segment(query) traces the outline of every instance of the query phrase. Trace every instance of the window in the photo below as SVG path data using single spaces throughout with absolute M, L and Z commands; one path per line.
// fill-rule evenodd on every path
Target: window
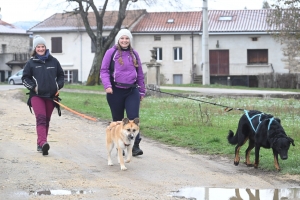
M 161 36 L 159 35 L 155 35 L 154 37 L 154 41 L 161 41 Z
M 252 37 L 252 41 L 258 41 L 258 38 L 256 37 Z
M 167 23 L 174 23 L 174 19 L 169 19 L 168 18 Z
M 174 47 L 174 60 L 177 61 L 182 60 L 182 48 L 180 47 Z
M 162 61 L 162 57 L 163 59 L 162 54 L 162 48 L 158 47 L 154 47 L 154 50 L 156 50 L 156 60 L 158 61 Z
M 248 65 L 253 65 L 257 64 L 260 65 L 264 64 L 268 64 L 268 50 L 266 49 L 253 49 L 249 50 L 248 48 L 247 53 Z
M 183 78 L 182 74 L 174 74 L 173 77 L 173 84 L 182 84 L 182 80 Z
M 181 39 L 181 35 L 174 35 L 174 41 L 180 41 Z
M 2 44 L 1 54 L 2 53 L 6 53 L 7 49 L 7 45 L 6 44 Z
M 62 37 L 52 37 L 51 40 L 52 49 L 51 50 L 52 53 L 62 53 Z
M 77 83 L 78 81 L 78 70 L 65 70 L 64 73 L 64 81 L 68 83 Z
M 220 16 L 219 19 L 221 21 L 231 21 L 232 20 L 232 16 Z

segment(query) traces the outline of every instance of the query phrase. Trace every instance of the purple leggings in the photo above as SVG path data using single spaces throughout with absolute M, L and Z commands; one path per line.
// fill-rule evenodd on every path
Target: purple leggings
M 46 142 L 47 142 L 48 131 L 49 129 L 49 124 L 54 107 L 54 104 L 52 100 L 41 98 L 37 96 L 33 96 L 31 99 L 32 108 L 33 108 L 35 114 L 36 120 L 37 141 L 37 143 L 40 147 L 41 146 Z

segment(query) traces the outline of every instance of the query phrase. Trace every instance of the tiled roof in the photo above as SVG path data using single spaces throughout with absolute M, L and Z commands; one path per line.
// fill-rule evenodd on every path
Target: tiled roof
M 269 28 L 266 22 L 267 14 L 271 11 L 266 9 L 260 10 L 208 10 L 208 29 L 210 33 L 217 32 L 266 32 Z M 137 33 L 150 32 L 181 32 L 202 31 L 202 11 L 196 12 L 152 12 L 146 14 L 136 25 L 131 31 Z M 170 19 L 174 19 L 173 23 L 166 22 Z M 223 19 L 230 19 L 232 20 L 220 20 L 220 16 Z
M 0 21 L 0 34 L 26 34 L 26 30 L 18 28 L 13 25 L 1 20 Z
M 84 30 L 85 29 L 80 15 L 76 15 L 69 13 L 57 13 L 42 22 L 39 23 L 35 26 L 28 30 L 31 31 L 57 31 L 76 30 L 80 29 Z M 146 10 L 129 10 L 127 11 L 126 12 L 126 16 L 123 22 L 122 26 L 126 27 L 130 27 L 135 21 L 145 13 L 146 13 Z M 118 11 L 106 11 L 104 16 L 103 25 L 103 30 L 111 29 L 113 28 L 118 17 Z M 96 30 L 96 21 L 95 16 L 93 12 L 89 12 L 88 17 L 89 22 L 91 27 Z
M 208 28 L 209 32 L 265 32 L 270 29 L 266 21 L 268 13 L 270 13 L 270 10 L 266 9 L 261 9 L 263 10 L 210 10 L 208 13 L 208 20 L 209 18 Z M 220 17 L 224 19 L 224 20 L 220 20 Z M 226 19 L 230 19 L 231 17 L 231 20 L 225 20 Z
M 200 12 L 155 12 L 151 13 L 147 13 L 140 21 L 132 30 L 132 32 L 175 32 L 173 31 L 179 32 L 183 32 L 200 31 L 201 29 L 201 19 L 202 13 Z
M 202 32 L 202 11 L 186 12 L 153 12 L 147 13 L 146 10 L 128 10 L 124 21 L 123 22 L 123 26 L 128 27 L 132 26 L 132 33 L 154 33 L 183 32 Z M 210 33 L 233 32 L 266 32 L 270 29 L 266 22 L 267 16 L 271 10 L 267 9 L 262 9 L 260 10 L 208 10 L 208 29 Z M 83 22 L 79 15 L 73 15 L 69 13 L 57 13 L 35 26 L 29 30 L 34 32 L 43 31 L 70 31 L 79 29 L 84 30 Z M 118 16 L 118 11 L 106 11 L 104 19 L 103 30 L 109 30 L 113 28 Z M 96 20 L 93 12 L 89 12 L 89 22 L 94 30 L 96 27 Z

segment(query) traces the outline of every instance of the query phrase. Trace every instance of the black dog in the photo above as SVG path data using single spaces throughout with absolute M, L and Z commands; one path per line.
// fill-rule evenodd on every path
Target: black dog
M 227 137 L 229 143 L 233 145 L 237 145 L 235 149 L 235 155 L 234 164 L 237 166 L 240 160 L 239 153 L 241 146 L 246 143 L 249 138 L 249 143 L 245 153 L 246 162 L 247 166 L 253 166 L 250 162 L 250 152 L 255 146 L 255 160 L 254 167 L 257 168 L 259 163 L 259 155 L 260 147 L 267 148 L 267 149 L 272 148 L 274 157 L 274 163 L 275 167 L 279 172 L 280 168 L 278 161 L 278 153 L 283 161 L 288 158 L 288 151 L 291 143 L 294 147 L 294 140 L 287 136 L 283 128 L 280 123 L 280 119 L 272 117 L 272 115 L 263 113 L 259 111 L 253 110 L 249 111 L 245 110 L 245 114 L 240 118 L 236 134 L 234 135 L 233 131 L 229 130 L 229 133 Z

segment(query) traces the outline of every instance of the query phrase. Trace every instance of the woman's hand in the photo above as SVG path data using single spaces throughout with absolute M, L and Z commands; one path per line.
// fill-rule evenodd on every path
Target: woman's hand
M 106 88 L 105 90 L 107 94 L 113 94 L 113 92 L 112 88 Z

